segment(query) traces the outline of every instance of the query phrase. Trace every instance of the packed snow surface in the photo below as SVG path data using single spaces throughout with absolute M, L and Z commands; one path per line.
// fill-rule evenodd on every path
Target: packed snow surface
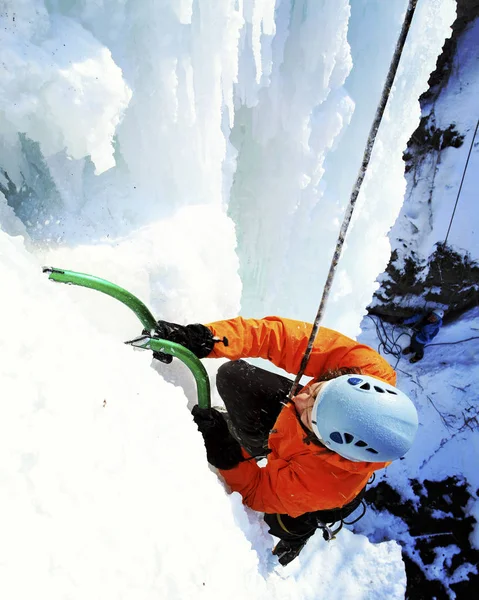
M 411 484 L 411 479 L 434 482 L 456 477 L 456 485 L 467 483 L 470 500 L 464 508 L 464 516 L 477 518 L 479 513 L 477 457 L 479 453 L 477 390 L 479 383 L 479 308 L 468 311 L 458 322 L 444 325 L 430 345 L 426 346 L 424 358 L 413 366 L 408 362 L 409 356 L 401 356 L 398 360 L 385 353 L 398 373 L 398 386 L 413 399 L 418 409 L 420 425 L 416 442 L 404 459 L 395 462 L 380 474 L 378 481 L 394 482 L 394 487 L 400 491 L 403 502 L 410 501 L 416 506 L 417 497 Z M 447 586 L 456 581 L 467 580 L 470 574 L 477 574 L 477 566 L 464 559 L 453 566 L 450 558 L 461 550 L 445 536 L 437 545 L 435 561 L 424 560 L 418 549 L 416 537 L 411 535 L 402 519 L 387 514 L 380 517 L 371 509 L 365 518 L 357 524 L 355 530 L 366 534 L 374 541 L 393 538 L 401 541 L 429 579 L 444 581 Z M 385 325 L 389 337 L 403 347 L 407 347 L 412 330 L 400 325 Z M 375 347 L 380 344 L 370 317 L 363 320 L 360 341 Z M 470 547 L 479 549 L 479 531 L 477 521 L 469 537 Z M 442 532 L 450 531 L 447 520 L 451 513 L 435 514 L 438 523 L 445 519 Z M 446 497 L 445 506 L 453 500 Z M 427 538 L 428 534 L 417 536 Z
M 149 354 L 121 344 L 141 332 L 141 325 L 123 305 L 96 292 L 52 283 L 41 272 L 42 263 L 93 274 L 119 284 L 141 298 L 157 316 L 178 322 L 205 322 L 239 314 L 258 317 L 273 313 L 308 320 L 313 318 L 348 195 L 340 188 L 352 185 L 407 2 L 290 0 L 167 0 L 163 2 L 3 0 L 0 13 L 0 251 L 2 282 L 0 361 L 2 388 L 0 430 L 0 595 L 6 598 L 195 598 L 402 599 L 406 582 L 400 547 L 395 541 L 372 544 L 366 537 L 345 530 L 329 545 L 316 533 L 298 559 L 283 569 L 271 554 L 272 540 L 259 515 L 245 508 L 237 494 L 230 495 L 206 463 L 203 443 L 188 410 L 195 402 L 194 383 L 183 364 L 153 365 Z M 324 323 L 353 336 L 390 253 L 386 235 L 400 209 L 404 188 L 401 153 L 420 116 L 418 102 L 454 16 L 454 0 L 433 0 L 419 4 L 400 71 L 377 143 Z M 368 31 L 375 43 L 362 43 L 361 31 Z M 218 362 L 204 361 L 213 378 Z
M 20 239 L 1 234 L 2 278 L 8 289 L 0 312 L 2 371 L 2 414 L 0 436 L 1 477 L 0 516 L 2 539 L 0 546 L 0 575 L 2 598 L 23 599 L 35 596 L 54 598 L 221 598 L 227 589 L 229 598 L 306 598 L 384 598 L 402 598 L 406 581 L 399 547 L 394 541 L 373 545 L 364 537 L 347 531 L 331 546 L 316 535 L 298 562 L 283 570 L 270 553 L 273 541 L 258 514 L 245 509 L 238 494 L 228 495 L 218 477 L 208 468 L 202 439 L 192 420 L 183 389 L 166 381 L 151 366 L 150 354 L 122 345 L 122 314 L 116 314 L 118 333 L 103 333 L 79 306 L 82 290 L 99 301 L 88 309 L 107 320 L 115 301 L 93 292 L 51 283 L 41 274 L 36 259 L 26 252 Z M 176 375 L 188 390 L 186 368 Z
M 408 175 L 408 182 L 404 205 L 390 235 L 394 247 L 398 254 L 397 267 L 401 268 L 404 263 L 404 257 L 413 254 L 419 264 L 432 254 L 438 241 L 445 241 L 461 254 L 470 253 L 473 259 L 477 260 L 479 249 L 477 234 L 479 227 L 479 213 L 475 206 L 479 160 L 477 97 L 477 88 L 479 84 L 479 20 L 469 24 L 462 36 L 457 40 L 457 47 L 449 73 L 439 94 L 424 102 L 424 115 L 428 117 L 428 125 L 444 133 L 451 128 L 462 141 L 459 147 L 455 145 L 423 152 L 419 151 L 410 162 L 411 169 Z M 427 270 L 421 274 L 426 277 Z

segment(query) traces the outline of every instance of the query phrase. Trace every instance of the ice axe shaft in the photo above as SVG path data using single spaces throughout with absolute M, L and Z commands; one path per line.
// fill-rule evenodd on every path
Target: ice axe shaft
M 126 343 L 135 347 L 147 349 L 172 355 L 180 359 L 191 371 L 196 381 L 198 397 L 198 405 L 202 408 L 210 408 L 211 400 L 209 377 L 202 363 L 191 351 L 176 343 L 154 337 L 156 325 L 156 320 L 145 304 L 128 291 L 115 284 L 92 275 L 53 267 L 43 267 L 43 272 L 48 274 L 51 280 L 62 283 L 71 284 L 96 290 L 117 299 L 130 308 L 136 315 L 149 335 L 142 335 Z

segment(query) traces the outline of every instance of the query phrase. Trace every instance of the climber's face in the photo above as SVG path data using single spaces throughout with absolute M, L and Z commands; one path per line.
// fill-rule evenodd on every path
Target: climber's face
M 293 400 L 299 415 L 301 421 L 306 428 L 312 431 L 311 416 L 313 407 L 318 394 L 322 387 L 328 382 L 318 382 L 320 383 L 315 383 L 309 386 L 296 395 Z

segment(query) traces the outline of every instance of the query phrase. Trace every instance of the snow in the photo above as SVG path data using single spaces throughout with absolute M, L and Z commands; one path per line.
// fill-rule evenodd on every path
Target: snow
M 477 173 L 479 161 L 479 149 L 478 138 L 474 136 L 477 123 L 476 94 L 478 71 L 479 52 L 477 41 L 479 34 L 479 24 L 476 20 L 469 25 L 459 41 L 449 77 L 443 90 L 433 104 L 429 102 L 425 103 L 424 113 L 433 115 L 431 121 L 438 129 L 447 130 L 452 124 L 458 133 L 465 138 L 460 148 L 447 147 L 440 152 L 432 152 L 417 161 L 417 170 L 409 174 L 405 202 L 400 215 L 390 234 L 393 247 L 399 252 L 398 266 L 401 266 L 404 252 L 416 252 L 418 262 L 426 259 L 434 250 L 436 242 L 445 240 L 461 253 L 472 252 L 473 256 L 477 256 L 478 211 L 474 209 L 477 185 Z M 459 188 L 464 174 L 463 189 Z M 467 164 L 468 152 L 472 153 Z
M 467 418 L 475 416 L 475 386 L 478 376 L 471 368 L 476 365 L 479 352 L 479 309 L 472 309 L 459 322 L 443 326 L 431 344 L 426 346 L 424 358 L 413 366 L 403 357 L 395 367 L 398 374 L 398 386 L 413 399 L 420 412 L 419 417 L 422 427 L 427 429 L 427 435 L 419 435 L 421 442 L 415 444 L 404 460 L 393 463 L 387 470 L 389 478 L 394 476 L 396 484 L 402 479 L 404 484 L 401 490 L 408 497 L 410 474 L 420 470 L 422 479 L 439 479 L 452 473 L 462 473 L 474 490 L 479 486 L 479 479 L 469 455 L 457 450 L 466 437 L 471 445 L 470 453 L 477 456 L 479 440 L 474 436 L 468 437 Z M 365 319 L 362 325 L 363 332 L 359 340 L 372 346 L 377 347 L 377 337 L 371 326 L 371 320 Z M 408 344 L 406 335 L 399 343 L 404 347 Z M 442 461 L 441 452 L 447 452 L 447 461 Z M 388 356 L 393 365 L 398 361 Z
M 328 545 L 317 532 L 296 561 L 282 569 L 271 554 L 273 541 L 259 515 L 244 507 L 238 495 L 229 493 L 206 462 L 203 442 L 189 414 L 196 397 L 191 374 L 181 363 L 151 365 L 151 356 L 121 343 L 142 332 L 136 317 L 117 301 L 90 290 L 48 282 L 40 267 L 45 264 L 90 273 L 115 282 L 138 296 L 159 317 L 182 323 L 210 321 L 242 314 L 259 317 L 268 312 L 312 320 L 348 195 L 335 180 L 350 189 L 407 2 L 349 1 L 287 0 L 167 0 L 163 2 L 3 0 L 0 18 L 0 260 L 2 276 L 0 367 L 2 394 L 0 428 L 0 594 L 7 598 L 206 598 L 349 599 L 404 598 L 406 578 L 398 542 L 371 543 L 366 536 L 345 530 Z M 354 336 L 390 250 L 386 236 L 400 208 L 404 190 L 401 153 L 420 116 L 418 102 L 454 16 L 453 0 L 420 3 L 373 159 L 327 313 L 327 324 Z M 453 368 L 464 366 L 451 380 L 458 386 L 477 358 L 476 345 L 457 357 L 451 369 L 433 367 L 452 356 L 446 346 L 432 352 L 400 384 L 419 401 L 425 442 L 412 450 L 409 464 L 433 475 L 441 474 L 443 447 L 460 447 L 462 433 L 446 444 L 437 412 L 414 390 L 426 386 L 438 409 L 447 412 L 452 401 L 467 409 L 470 395 L 460 391 L 441 393 Z M 388 468 L 407 498 L 407 471 L 402 460 Z M 452 467 L 474 480 L 469 458 L 457 451 Z M 461 331 L 444 328 L 444 336 L 467 335 L 473 319 Z M 375 43 L 360 45 L 361 31 L 372 32 Z M 205 360 L 213 381 L 218 361 Z
M 479 474 L 477 468 L 479 449 L 477 395 L 475 391 L 479 384 L 479 374 L 477 367 L 479 356 L 479 308 L 474 308 L 462 316 L 460 320 L 443 326 L 431 344 L 425 347 L 424 359 L 412 366 L 404 356 L 399 361 L 385 354 L 398 373 L 398 387 L 412 398 L 418 410 L 420 426 L 418 435 L 415 443 L 403 460 L 393 462 L 379 477 L 379 481 L 394 481 L 394 487 L 400 492 L 403 502 L 410 500 L 415 504 L 417 500 L 411 485 L 411 479 L 438 481 L 454 476 L 467 483 L 471 497 L 464 513 L 477 519 L 478 511 L 477 491 L 479 487 Z M 452 554 L 460 551 L 457 547 L 449 545 L 438 547 L 441 553 L 432 564 L 424 564 L 415 550 L 416 539 L 409 534 L 406 524 L 400 519 L 382 514 L 379 518 L 372 509 L 368 515 L 354 529 L 367 535 L 370 539 L 378 541 L 393 538 L 399 540 L 415 558 L 430 579 L 445 580 L 445 567 Z M 365 319 L 362 324 L 363 332 L 359 338 L 362 342 L 378 348 L 378 341 L 371 319 Z M 467 562 L 451 570 L 449 582 L 467 579 L 469 573 L 477 573 L 477 567 Z M 391 337 L 395 336 L 402 348 L 408 344 L 407 328 L 386 325 L 386 331 Z M 471 546 L 477 548 L 477 522 L 470 536 Z M 405 337 L 398 338 L 402 330 Z
M 1 234 L 2 279 L 9 291 L 0 316 L 3 396 L 0 443 L 2 493 L 0 497 L 2 596 L 21 599 L 37 595 L 54 598 L 116 597 L 221 597 L 227 587 L 230 598 L 296 597 L 299 584 L 303 598 L 317 598 L 320 583 L 332 598 L 341 598 L 355 587 L 356 597 L 380 598 L 385 589 L 391 598 L 401 598 L 405 583 L 399 547 L 393 542 L 372 546 L 365 537 L 346 533 L 331 550 L 317 535 L 299 563 L 283 573 L 268 549 L 272 541 L 258 515 L 244 508 L 238 495 L 228 496 L 217 476 L 207 468 L 202 439 L 192 421 L 182 389 L 164 381 L 150 366 L 150 356 L 119 343 L 118 336 L 100 332 L 86 314 L 82 314 L 69 296 L 80 290 L 47 282 L 33 257 L 23 249 L 20 239 Z M 327 578 L 320 567 L 327 560 L 329 566 Z

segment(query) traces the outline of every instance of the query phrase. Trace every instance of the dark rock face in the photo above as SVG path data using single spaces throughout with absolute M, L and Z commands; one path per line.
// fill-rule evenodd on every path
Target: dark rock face
M 430 114 L 421 118 L 420 124 L 413 134 L 408 143 L 408 148 L 403 155 L 403 159 L 406 163 L 405 172 L 409 172 L 413 167 L 418 157 L 421 157 L 431 151 L 435 151 L 439 152 L 448 147 L 458 148 L 463 145 L 464 137 L 456 129 L 455 124 L 451 124 L 448 128 L 443 129 L 436 127 Z
M 469 537 L 476 522 L 474 518 L 466 514 L 466 506 L 474 494 L 465 481 L 455 477 L 449 477 L 441 481 L 409 480 L 416 497 L 414 504 L 411 500 L 404 502 L 399 494 L 384 480 L 366 493 L 366 501 L 377 510 L 386 510 L 403 521 L 405 525 L 400 531 L 392 532 L 391 538 L 396 539 L 403 547 L 403 559 L 405 563 L 407 578 L 406 599 L 411 600 L 429 600 L 433 598 L 447 600 L 454 598 L 474 598 L 479 588 L 479 577 L 474 566 L 479 562 L 479 551 L 471 548 Z M 440 579 L 435 577 L 433 573 L 440 573 Z
M 457 4 L 457 16 L 456 20 L 453 25 L 453 31 L 458 32 L 462 32 L 467 25 L 469 23 L 474 19 L 479 16 L 479 0 L 456 0 Z
M 438 239 L 435 250 L 429 257 L 418 256 L 407 239 L 398 240 L 385 272 L 379 279 L 380 285 L 369 308 L 370 313 L 392 320 L 410 315 L 405 307 L 416 296 L 416 305 L 433 303 L 446 309 L 446 321 L 479 304 L 479 257 L 470 255 L 468 251 L 447 245 L 447 239 Z M 435 116 L 435 102 L 447 83 L 451 74 L 458 42 L 466 27 L 479 16 L 479 0 L 457 0 L 457 17 L 452 27 L 453 34 L 445 43 L 434 70 L 429 79 L 429 88 L 420 99 L 422 117 L 419 125 L 410 138 L 404 158 L 410 196 L 414 197 L 415 186 L 425 176 L 421 169 L 427 160 L 435 162 L 435 174 L 441 162 L 441 152 L 447 148 L 458 148 L 463 145 L 465 136 L 452 121 L 449 126 L 438 127 Z M 432 210 L 431 203 L 435 180 L 434 173 L 429 180 L 431 193 L 428 210 Z M 415 225 L 410 223 L 410 235 L 415 236 Z M 477 145 L 479 136 L 474 139 Z
M 421 103 L 428 100 L 435 98 L 440 90 L 447 82 L 451 69 L 452 62 L 457 48 L 457 40 L 469 23 L 479 16 L 479 0 L 456 0 L 457 7 L 456 12 L 457 16 L 452 26 L 453 33 L 451 37 L 445 41 L 442 52 L 437 61 L 436 68 L 431 74 L 428 82 L 429 88 L 420 98 Z
M 394 486 L 383 481 L 367 492 L 366 501 L 378 510 L 385 511 L 401 519 L 402 527 L 391 527 L 389 539 L 395 539 L 402 545 L 407 577 L 406 598 L 410 600 L 433 600 L 468 599 L 476 596 L 479 585 L 478 571 L 479 551 L 471 547 L 470 536 L 476 520 L 467 514 L 467 505 L 478 496 L 479 490 L 473 490 L 461 474 L 452 472 L 449 477 L 438 481 L 414 479 L 409 480 L 416 499 L 404 501 Z M 438 306 L 447 307 L 445 321 L 458 317 L 464 312 L 479 304 L 479 256 L 472 256 L 469 252 L 447 244 L 447 237 L 438 240 L 430 256 L 419 256 L 415 250 L 418 246 L 412 240 L 418 234 L 421 221 L 411 219 L 404 231 L 403 240 L 398 237 L 386 271 L 379 279 L 380 284 L 368 312 L 393 322 L 412 315 L 407 305 L 429 307 Z M 441 162 L 441 152 L 447 148 L 459 148 L 464 142 L 464 132 L 459 131 L 452 118 L 449 125 L 438 125 L 435 118 L 435 103 L 450 79 L 460 37 L 470 23 L 479 17 L 479 0 L 457 0 L 457 17 L 452 27 L 453 35 L 445 43 L 435 69 L 429 80 L 429 88 L 420 99 L 422 114 L 421 122 L 409 141 L 404 157 L 406 177 L 411 198 L 424 173 L 422 167 L 427 160 L 434 168 L 428 172 L 433 174 L 426 180 L 431 192 L 429 199 L 423 199 L 419 209 L 432 212 L 432 192 L 434 188 L 436 168 Z M 478 145 L 479 134 L 474 141 Z M 472 426 L 477 427 L 477 418 Z M 468 134 L 468 145 L 472 137 Z
M 398 270 L 395 265 L 397 253 L 393 253 L 381 286 L 376 293 L 375 298 L 377 303 L 369 309 L 370 314 L 375 314 L 392 321 L 413 315 L 401 306 L 403 298 L 413 295 L 422 298 L 425 305 L 436 306 L 447 306 L 446 322 L 456 317 L 479 303 L 479 263 L 471 258 L 470 254 L 458 252 L 451 247 L 444 244 L 438 243 L 434 252 L 429 258 L 426 265 L 416 261 L 413 252 L 405 261 L 405 266 L 403 270 Z M 422 272 L 426 272 L 425 278 Z

